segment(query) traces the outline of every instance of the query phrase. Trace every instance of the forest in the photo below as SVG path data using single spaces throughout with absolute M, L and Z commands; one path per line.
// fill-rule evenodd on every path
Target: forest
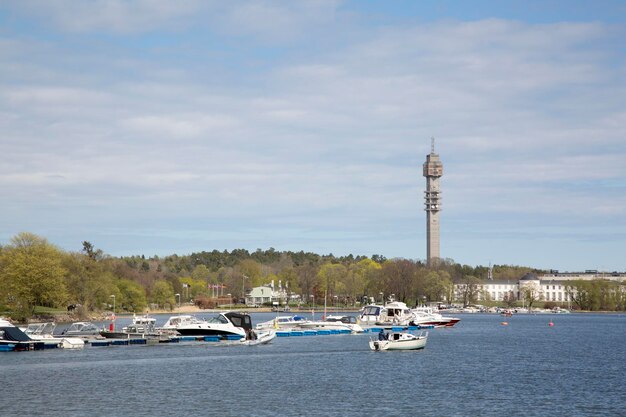
M 302 303 L 320 302 L 325 295 L 339 305 L 347 307 L 357 306 L 364 296 L 378 298 L 380 294 L 394 295 L 395 299 L 414 305 L 418 303 L 453 299 L 453 284 L 464 283 L 474 287 L 487 278 L 488 267 L 461 265 L 450 259 L 444 259 L 431 268 L 421 260 L 387 259 L 383 255 L 364 256 L 345 256 L 323 255 L 307 252 L 277 251 L 273 248 L 251 252 L 244 249 L 204 251 L 185 255 L 171 255 L 163 257 L 141 255 L 121 257 L 109 256 L 88 241 L 82 242 L 82 248 L 75 252 L 62 250 L 42 237 L 26 232 L 15 235 L 7 245 L 0 247 L 0 314 L 8 315 L 17 320 L 26 320 L 34 315 L 37 308 L 45 307 L 63 309 L 68 306 L 77 307 L 82 314 L 110 309 L 114 301 L 118 312 L 143 312 L 147 308 L 172 309 L 176 304 L 209 299 L 217 295 L 229 295 L 229 303 L 242 303 L 246 292 L 253 287 L 280 281 L 293 294 L 300 294 Z M 527 266 L 493 265 L 493 279 L 516 280 L 527 272 L 543 273 Z M 592 288 L 581 302 L 581 306 L 589 309 L 600 308 L 602 303 L 594 301 Z M 472 295 L 461 301 L 464 305 L 474 301 Z

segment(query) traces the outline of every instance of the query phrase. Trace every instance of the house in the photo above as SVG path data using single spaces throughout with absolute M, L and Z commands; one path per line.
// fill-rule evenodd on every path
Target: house
M 280 280 L 277 289 L 274 285 L 273 279 L 270 284 L 266 284 L 261 286 L 252 288 L 245 298 L 246 305 L 261 305 L 265 304 L 280 305 L 286 305 L 288 297 L 286 288 L 283 288 Z

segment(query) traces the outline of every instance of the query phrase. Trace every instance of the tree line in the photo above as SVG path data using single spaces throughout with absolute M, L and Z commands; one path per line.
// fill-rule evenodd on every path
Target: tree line
M 323 255 L 307 252 L 277 251 L 273 248 L 251 252 L 244 249 L 192 253 L 188 255 L 111 257 L 86 240 L 78 252 L 65 251 L 50 243 L 44 238 L 31 233 L 20 233 L 12 238 L 9 244 L 0 248 L 0 311 L 18 320 L 29 319 L 38 307 L 64 308 L 69 305 L 78 306 L 81 313 L 110 310 L 114 301 L 117 311 L 142 312 L 149 306 L 171 309 L 178 303 L 230 294 L 232 302 L 241 302 L 250 288 L 274 282 L 288 288 L 288 294 L 300 294 L 302 302 L 320 304 L 327 296 L 328 302 L 355 307 L 365 296 L 381 301 L 390 297 L 411 305 L 433 301 L 454 300 L 454 283 L 471 283 L 471 289 L 487 277 L 488 267 L 463 265 L 445 258 L 431 268 L 420 260 L 388 259 L 381 255 L 365 256 L 345 256 Z M 517 279 L 527 272 L 543 272 L 529 267 L 497 265 L 492 268 L 494 279 Z M 597 295 L 606 299 L 606 291 L 590 289 L 584 301 L 590 309 L 611 306 L 608 302 L 587 301 Z M 469 304 L 477 298 L 477 292 L 465 294 L 462 303 Z

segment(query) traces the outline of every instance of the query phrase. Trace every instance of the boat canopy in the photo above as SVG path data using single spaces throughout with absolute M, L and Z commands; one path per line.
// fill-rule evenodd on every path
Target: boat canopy
M 229 312 L 224 314 L 232 323 L 234 326 L 242 328 L 246 330 L 252 330 L 252 322 L 251 317 L 247 314 L 237 313 L 233 312 Z
M 371 315 L 378 316 L 380 313 L 381 307 L 379 306 L 366 306 L 363 311 L 363 315 Z

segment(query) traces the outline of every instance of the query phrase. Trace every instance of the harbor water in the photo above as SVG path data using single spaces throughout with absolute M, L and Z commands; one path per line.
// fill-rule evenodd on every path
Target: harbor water
M 57 416 L 444 416 L 626 416 L 626 316 L 609 314 L 517 315 L 505 319 L 496 315 L 460 314 L 462 321 L 453 328 L 430 329 L 427 347 L 420 351 L 372 352 L 367 345 L 371 334 L 276 338 L 271 344 L 260 346 L 237 346 L 225 343 L 194 342 L 151 346 L 87 347 L 81 350 L 51 350 L 0 354 L 0 415 Z M 273 313 L 252 314 L 254 323 L 271 319 Z M 157 315 L 159 325 L 168 317 Z

